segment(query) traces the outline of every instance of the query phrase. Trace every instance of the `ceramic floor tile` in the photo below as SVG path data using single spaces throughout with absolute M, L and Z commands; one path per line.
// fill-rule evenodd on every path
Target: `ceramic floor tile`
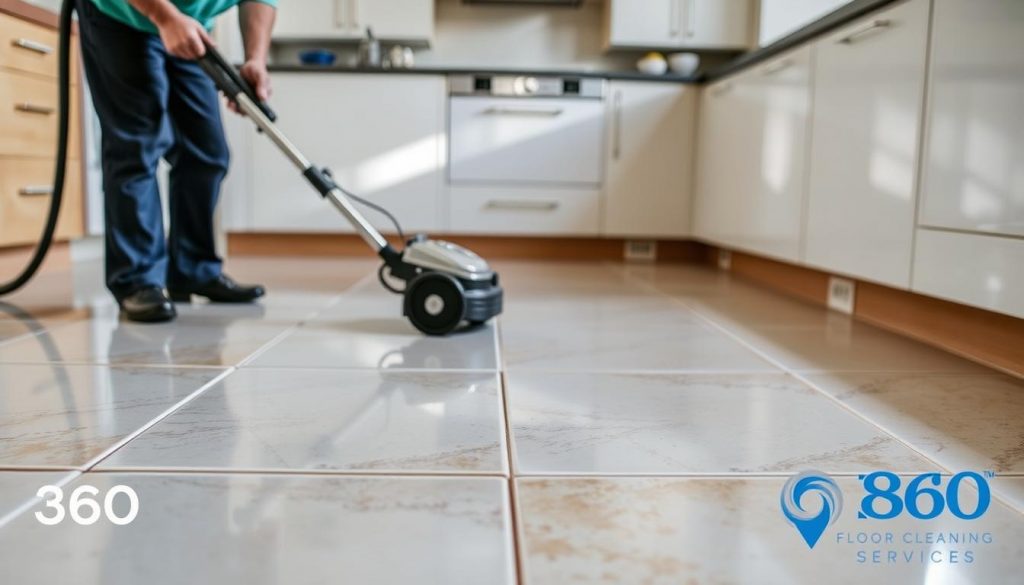
M 210 368 L 141 368 L 76 365 L 9 365 L 0 366 L 0 466 L 57 466 L 70 467 L 83 465 L 219 375 L 223 370 Z
M 24 324 L 15 320 L 9 321 L 0 321 L 0 344 L 20 337 L 30 335 L 34 332 L 32 328 L 27 326 Z
M 492 266 L 499 274 L 502 286 L 506 291 L 508 299 L 548 299 L 559 296 L 583 299 L 598 297 L 614 297 L 626 295 L 652 294 L 635 284 L 614 266 L 599 262 L 536 262 L 498 261 Z
M 1024 380 L 997 374 L 964 375 L 948 374 L 935 375 L 903 373 L 823 373 L 806 376 L 812 383 L 877 423 L 953 471 L 968 469 L 995 471 L 999 473 L 1024 473 Z
M 0 518 L 4 518 L 8 514 L 34 498 L 39 488 L 57 483 L 68 476 L 70 472 L 62 471 L 13 471 L 0 469 Z
M 48 333 L 0 345 L 0 363 L 56 363 L 65 362 L 122 365 L 186 365 L 209 366 L 235 365 L 265 345 L 289 327 L 287 322 L 262 322 L 246 319 L 233 320 L 222 315 L 194 316 L 163 324 L 144 324 L 121 321 L 113 317 L 77 321 L 50 329 Z M 250 315 L 256 316 L 261 310 L 257 307 L 249 307 Z
M 507 388 L 518 474 L 648 474 L 785 472 L 812 467 L 835 473 L 888 469 L 904 471 L 934 470 L 936 466 L 811 388 L 784 374 L 732 375 L 656 375 L 564 374 L 514 371 L 508 374 Z
M 1010 505 L 1014 507 L 1024 515 L 1024 477 L 1018 476 L 999 476 L 992 480 L 992 484 L 993 492 L 998 494 L 1001 497 Z
M 830 320 L 824 328 L 810 328 L 730 329 L 751 345 L 793 371 L 902 371 L 925 372 L 984 372 L 989 370 L 948 353 L 868 325 L 848 320 Z
M 104 493 L 116 483 L 131 487 L 138 495 L 140 513 L 130 525 L 116 527 L 104 520 L 85 527 L 66 521 L 57 526 L 42 526 L 29 511 L 0 531 L 0 561 L 6 582 L 24 584 L 93 582 L 108 585 L 178 585 L 182 583 L 311 584 L 340 583 L 409 584 L 512 584 L 514 580 L 506 481 L 495 478 L 348 478 L 316 476 L 87 474 L 71 485 L 92 484 Z M 126 514 L 127 498 L 115 499 L 115 514 Z
M 249 365 L 259 367 L 360 368 L 455 369 L 496 370 L 498 366 L 495 328 L 493 323 L 472 330 L 460 332 L 445 338 L 427 337 L 415 330 L 401 312 L 401 298 L 384 292 L 374 291 L 368 294 L 346 294 L 333 306 L 311 320 L 253 360 Z
M 846 502 L 838 519 L 812 551 L 780 511 L 780 492 L 787 478 L 730 479 L 680 478 L 517 479 L 517 502 L 525 583 L 536 585 L 575 583 L 714 584 L 790 585 L 796 583 L 862 584 L 867 583 L 1015 584 L 1024 568 L 1024 516 L 995 501 L 982 518 L 972 521 L 958 520 L 946 514 L 932 521 L 916 521 L 905 515 L 891 521 L 856 519 L 861 487 L 855 478 L 837 478 Z M 908 532 L 912 541 L 935 532 L 976 534 L 980 541 L 989 533 L 993 542 L 966 545 L 902 544 L 902 540 Z M 854 535 L 892 532 L 894 545 L 851 545 L 838 538 L 841 533 Z M 966 507 L 973 493 L 966 490 L 961 499 Z M 871 562 L 874 550 L 879 550 L 882 563 Z M 895 551 L 895 562 L 888 565 L 889 551 Z M 859 551 L 864 551 L 866 562 L 858 562 Z M 965 562 L 967 550 L 971 552 L 973 562 Z M 911 562 L 903 562 L 902 554 L 909 553 Z
M 358 370 L 242 369 L 231 375 L 103 461 L 100 467 L 191 468 L 232 468 L 290 470 L 307 469 L 453 473 L 468 472 L 505 473 L 507 466 L 497 373 L 397 372 Z

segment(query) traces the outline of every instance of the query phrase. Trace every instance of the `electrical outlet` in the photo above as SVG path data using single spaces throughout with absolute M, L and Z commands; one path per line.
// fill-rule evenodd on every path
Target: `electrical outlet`
M 644 261 L 646 262 L 655 261 L 657 257 L 657 242 L 644 240 L 627 240 L 625 243 L 624 256 L 626 261 Z
M 731 251 L 723 249 L 718 249 L 717 264 L 719 270 L 726 271 L 731 270 L 732 255 Z
M 835 277 L 830 277 L 828 289 L 828 307 L 833 310 L 847 314 L 853 314 L 855 302 L 855 293 L 856 287 L 855 282 L 847 279 Z

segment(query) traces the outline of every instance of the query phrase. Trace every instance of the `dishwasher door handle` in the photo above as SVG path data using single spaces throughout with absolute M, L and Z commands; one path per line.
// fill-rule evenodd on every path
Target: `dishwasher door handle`
M 484 114 L 489 115 L 520 116 L 555 117 L 561 116 L 565 110 L 561 108 L 542 108 L 520 107 L 496 106 L 484 110 Z
M 553 211 L 557 210 L 560 202 L 554 201 L 533 200 L 519 199 L 514 200 L 508 199 L 504 200 L 489 200 L 485 206 L 487 209 L 500 210 L 548 211 Z

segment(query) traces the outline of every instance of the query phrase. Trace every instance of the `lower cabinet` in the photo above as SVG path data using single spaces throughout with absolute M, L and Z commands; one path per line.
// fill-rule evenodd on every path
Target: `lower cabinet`
M 651 82 L 611 81 L 610 86 L 609 120 L 606 125 L 610 134 L 606 144 L 604 211 L 602 215 L 602 233 L 609 236 L 628 237 L 685 237 L 689 234 L 694 152 L 694 132 L 698 90 L 696 86 Z
M 450 229 L 453 233 L 485 235 L 489 234 L 559 236 L 597 236 L 599 232 L 600 202 L 600 192 L 596 190 L 575 188 L 492 186 L 453 186 L 449 189 Z
M 390 210 L 407 230 L 438 230 L 442 225 L 440 194 L 443 179 L 445 130 L 445 82 L 441 76 L 381 74 L 275 73 L 274 105 L 279 117 L 278 125 L 315 164 L 329 167 L 340 186 Z M 260 231 L 313 232 L 352 232 L 348 222 L 312 190 L 301 174 L 268 139 L 252 135 L 252 130 L 228 133 L 236 136 L 234 150 L 252 153 L 246 174 L 251 181 L 239 180 L 234 190 L 249 190 L 247 210 L 233 206 L 235 217 L 228 221 L 229 227 Z M 365 214 L 380 229 L 393 233 L 392 225 L 377 212 L 366 209 Z
M 845 27 L 815 43 L 816 57 L 808 204 L 805 260 L 809 264 L 823 269 L 902 288 L 909 288 L 914 232 L 921 115 L 923 106 L 929 18 L 929 0 L 910 0 Z
M 1024 318 L 1024 239 L 920 228 L 917 235 L 912 288 L 916 292 Z
M 800 261 L 805 192 L 808 127 L 810 107 L 811 50 L 804 47 L 735 76 L 708 86 L 702 95 L 697 148 L 698 156 L 694 232 L 700 238 L 720 245 L 794 262 Z

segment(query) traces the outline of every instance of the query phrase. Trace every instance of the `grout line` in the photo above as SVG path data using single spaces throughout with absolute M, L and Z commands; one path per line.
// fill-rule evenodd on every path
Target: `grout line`
M 481 471 L 447 470 L 430 471 L 383 469 L 377 470 L 342 469 L 301 469 L 186 467 L 109 466 L 90 470 L 89 474 L 149 474 L 172 475 L 240 475 L 297 476 L 368 477 L 436 477 L 456 479 L 467 478 L 489 478 L 505 480 L 507 476 L 502 471 Z
M 52 465 L 29 465 L 7 464 L 0 464 L 0 472 L 66 472 L 79 471 L 79 468 L 73 464 L 64 466 Z
M 23 514 L 29 511 L 42 501 L 41 497 L 35 495 L 0 518 L 0 530 L 8 524 Z M 82 475 L 81 471 L 71 471 L 58 480 L 46 485 L 51 485 L 62 488 Z
M 339 367 L 325 366 L 290 366 L 268 365 L 239 365 L 240 370 L 243 366 L 246 371 L 258 371 L 265 370 L 278 371 L 283 370 L 337 372 L 376 372 L 387 373 L 462 374 L 495 374 L 501 372 L 496 368 L 491 369 L 475 368 L 418 368 L 414 367 L 406 368 L 396 368 L 388 367 L 384 368 L 365 366 L 343 366 Z
M 518 502 L 518 495 L 516 483 L 517 459 L 513 430 L 511 424 L 511 413 L 506 359 L 503 350 L 502 324 L 500 317 L 494 321 L 496 360 L 499 367 L 498 377 L 501 395 L 501 417 L 505 434 L 506 454 L 508 465 L 507 492 L 509 504 L 509 527 L 513 556 L 515 581 L 520 585 L 524 585 L 526 581 L 525 564 L 525 552 L 522 548 L 524 540 L 521 533 L 521 515 Z

